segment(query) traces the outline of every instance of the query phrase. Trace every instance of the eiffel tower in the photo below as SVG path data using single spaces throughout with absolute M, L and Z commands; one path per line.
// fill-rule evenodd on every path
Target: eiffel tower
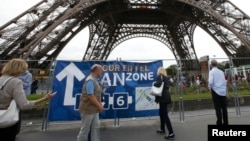
M 55 59 L 72 38 L 85 28 L 89 27 L 89 41 L 86 51 L 83 55 L 82 60 L 106 60 L 112 51 L 121 43 L 127 40 L 138 37 L 147 37 L 152 38 L 161 42 L 171 50 L 176 59 L 190 60 L 188 61 L 182 61 L 181 65 L 187 69 L 192 69 L 200 67 L 194 46 L 193 37 L 195 28 L 198 26 L 210 35 L 221 47 L 227 56 L 235 57 L 238 49 L 243 45 L 250 51 L 250 17 L 228 0 L 43 0 L 0 27 L 0 60 L 8 60 L 15 57 L 30 60 L 38 60 L 31 63 L 31 67 L 41 68 L 46 68 L 51 60 Z

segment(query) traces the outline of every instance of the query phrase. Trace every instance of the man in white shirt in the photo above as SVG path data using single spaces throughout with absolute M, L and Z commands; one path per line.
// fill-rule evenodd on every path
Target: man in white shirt
M 217 121 L 216 124 L 219 125 L 228 125 L 228 121 L 227 102 L 227 92 L 226 90 L 227 88 L 225 76 L 223 71 L 217 68 L 217 62 L 216 60 L 212 60 L 211 63 L 211 69 L 209 73 L 208 86 L 211 92 L 215 110 L 216 112 Z

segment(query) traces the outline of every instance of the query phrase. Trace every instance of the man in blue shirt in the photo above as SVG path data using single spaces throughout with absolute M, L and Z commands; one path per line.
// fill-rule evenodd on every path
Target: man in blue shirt
M 19 78 L 22 80 L 23 84 L 23 88 L 26 95 L 27 96 L 31 94 L 31 87 L 33 79 L 32 74 L 27 70 L 25 73 L 21 74 Z
M 217 121 L 216 124 L 219 125 L 228 125 L 228 121 L 227 102 L 227 88 L 225 76 L 223 71 L 217 68 L 217 62 L 216 60 L 212 60 L 211 63 L 211 69 L 209 73 L 208 85 L 209 89 L 211 92 L 215 110 L 216 112 Z
M 88 141 L 88 135 L 90 131 L 91 137 L 91 141 L 100 141 L 100 132 L 99 130 L 100 128 L 99 113 L 103 111 L 105 109 L 104 108 L 101 103 L 101 97 L 102 89 L 98 79 L 101 75 L 103 71 L 103 67 L 102 66 L 98 64 L 94 64 L 91 68 L 91 73 L 86 79 L 84 84 L 83 85 L 82 89 L 82 93 L 79 106 L 79 111 L 81 115 L 82 125 L 82 126 L 77 137 L 77 141 Z

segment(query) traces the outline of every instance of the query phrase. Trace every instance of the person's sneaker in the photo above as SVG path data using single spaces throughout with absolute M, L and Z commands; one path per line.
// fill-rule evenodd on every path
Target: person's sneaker
M 156 132 L 160 134 L 164 134 L 166 132 L 164 130 L 158 129 Z
M 173 132 L 172 134 L 168 134 L 170 135 L 164 137 L 165 139 L 170 140 L 174 140 L 175 138 L 175 136 Z

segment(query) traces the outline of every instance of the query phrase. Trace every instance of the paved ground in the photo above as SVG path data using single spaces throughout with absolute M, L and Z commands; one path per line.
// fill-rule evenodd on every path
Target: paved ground
M 114 126 L 114 121 L 102 121 L 101 136 L 101 141 L 156 141 L 165 140 L 163 135 L 156 134 L 156 131 L 159 127 L 159 121 L 158 117 L 150 117 L 152 118 L 140 119 L 121 119 L 118 126 Z M 179 117 L 180 113 L 169 113 L 173 126 L 176 136 L 175 141 L 207 141 L 207 125 L 211 124 L 215 124 L 215 117 L 214 110 L 210 109 L 211 110 L 204 110 L 185 112 L 184 114 L 185 116 L 184 121 L 181 122 Z M 36 125 L 28 126 L 23 126 L 20 133 L 17 137 L 16 141 L 54 141 L 58 140 L 63 141 L 75 141 L 80 127 L 80 122 L 73 122 L 69 123 L 49 123 L 47 131 L 41 131 L 41 126 L 34 126 Z M 250 107 L 241 107 L 240 111 L 241 111 L 240 115 L 236 115 L 235 108 L 228 109 L 229 113 L 229 124 L 246 124 L 250 125 Z

